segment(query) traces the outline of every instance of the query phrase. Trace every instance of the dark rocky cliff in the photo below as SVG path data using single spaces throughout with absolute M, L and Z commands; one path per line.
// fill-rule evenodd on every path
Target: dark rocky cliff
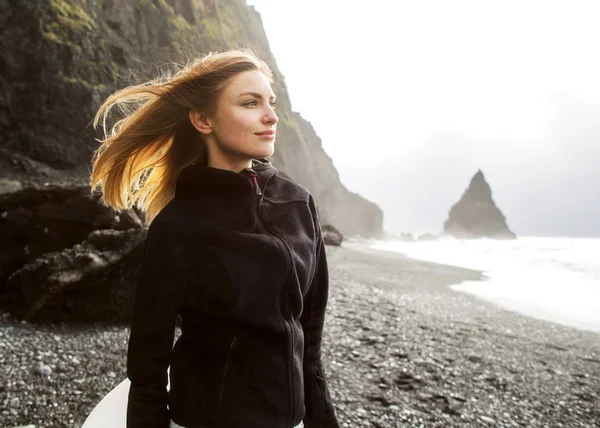
M 376 205 L 349 191 L 341 183 L 331 160 L 322 148 L 320 139 L 311 125 L 292 110 L 284 79 L 270 50 L 259 14 L 243 0 L 53 0 L 42 2 L 15 2 L 0 0 L 0 21 L 3 54 L 0 58 L 0 177 L 16 180 L 24 184 L 49 182 L 56 183 L 86 184 L 90 170 L 92 153 L 98 144 L 94 138 L 99 136 L 90 126 L 94 113 L 103 99 L 116 89 L 154 77 L 156 73 L 155 64 L 166 64 L 171 61 L 179 62 L 208 52 L 240 47 L 249 47 L 270 65 L 275 75 L 273 88 L 278 96 L 278 135 L 273 163 L 279 169 L 308 188 L 315 196 L 323 223 L 332 223 L 346 235 L 380 236 L 384 214 Z
M 492 191 L 481 170 L 478 170 L 471 180 L 470 184 L 458 202 L 454 204 L 450 210 L 448 219 L 444 222 L 444 233 L 460 238 L 477 238 L 484 237 L 502 239 L 513 239 L 517 236 L 508 228 L 505 217 L 492 199 Z

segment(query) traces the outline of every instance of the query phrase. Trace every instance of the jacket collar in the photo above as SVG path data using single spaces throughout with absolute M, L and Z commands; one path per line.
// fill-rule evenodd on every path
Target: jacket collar
M 243 192 L 255 186 L 250 172 L 255 172 L 261 190 L 263 189 L 270 178 L 278 173 L 278 170 L 274 167 L 270 161 L 265 158 L 252 159 L 252 167 L 246 168 L 238 173 L 233 171 L 210 167 L 206 164 L 192 163 L 182 169 L 178 177 L 176 184 L 176 193 L 183 192 L 191 192 L 203 195 L 224 195 L 239 191 Z

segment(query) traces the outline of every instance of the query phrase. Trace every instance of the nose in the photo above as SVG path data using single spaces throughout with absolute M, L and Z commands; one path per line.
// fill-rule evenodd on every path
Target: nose
M 267 112 L 263 118 L 264 123 L 269 125 L 273 125 L 277 123 L 278 121 L 278 117 L 274 110 L 270 105 L 267 110 Z

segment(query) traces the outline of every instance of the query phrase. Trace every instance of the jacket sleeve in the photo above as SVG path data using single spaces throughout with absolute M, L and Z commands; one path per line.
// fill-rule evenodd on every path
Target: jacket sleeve
M 319 218 L 311 195 L 309 204 L 314 218 L 317 240 L 316 257 L 317 267 L 310 287 L 304 298 L 303 311 L 300 320 L 302 325 L 305 343 L 303 368 L 304 380 L 305 404 L 306 413 L 303 421 L 305 428 L 339 428 L 332 401 L 329 393 L 328 386 L 321 357 L 321 347 L 329 287 L 328 267 L 325 248 Z
M 146 239 L 135 293 L 127 357 L 127 376 L 131 382 L 128 399 L 126 422 L 127 428 L 168 428 L 170 423 L 168 408 L 167 374 L 173 342 L 176 319 L 185 289 L 186 271 L 183 240 L 168 226 L 160 221 L 158 215 L 149 227 Z

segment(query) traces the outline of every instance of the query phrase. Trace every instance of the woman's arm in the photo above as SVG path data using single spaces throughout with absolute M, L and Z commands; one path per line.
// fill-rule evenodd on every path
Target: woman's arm
M 316 253 L 317 267 L 309 290 L 304 299 L 304 308 L 300 319 L 304 333 L 305 346 L 303 371 L 304 375 L 305 403 L 306 414 L 304 420 L 304 428 L 339 428 L 329 391 L 321 357 L 321 348 L 326 308 L 328 299 L 329 283 L 328 268 L 325 247 L 317 211 L 312 196 L 309 203 L 314 218 L 317 237 L 317 246 Z
M 184 295 L 187 271 L 186 267 L 183 238 L 177 235 L 171 226 L 161 222 L 158 215 L 148 230 L 134 302 L 127 358 L 127 377 L 131 380 L 127 409 L 127 428 L 168 428 L 170 421 L 168 410 L 167 374 L 174 337 L 175 321 Z

